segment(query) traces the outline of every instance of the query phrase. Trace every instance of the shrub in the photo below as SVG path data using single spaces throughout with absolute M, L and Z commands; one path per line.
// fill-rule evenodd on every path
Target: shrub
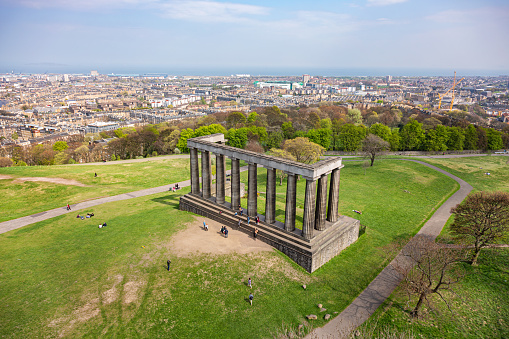
M 9 158 L 4 157 L 0 157 L 0 167 L 11 167 L 13 165 L 13 161 Z

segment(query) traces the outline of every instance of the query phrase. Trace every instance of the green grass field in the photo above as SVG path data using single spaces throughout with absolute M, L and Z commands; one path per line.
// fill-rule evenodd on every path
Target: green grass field
M 340 312 L 362 291 L 387 263 L 385 249 L 390 243 L 412 237 L 439 204 L 457 189 L 456 183 L 447 177 L 423 166 L 409 162 L 383 161 L 365 172 L 360 162 L 347 162 L 341 173 L 340 213 L 359 218 L 367 230 L 356 243 L 311 275 L 277 251 L 253 254 L 201 255 L 172 259 L 173 270 L 169 273 L 164 268 L 167 257 L 173 255 L 169 246 L 172 236 L 192 220 L 192 214 L 178 210 L 178 196 L 187 192 L 187 188 L 172 194 L 165 193 L 97 206 L 82 213 L 95 212 L 95 218 L 82 220 L 74 218 L 74 213 L 35 224 L 0 235 L 0 337 L 11 337 L 150 337 L 233 338 L 244 336 L 256 338 L 271 337 L 283 328 L 294 328 L 304 321 L 305 315 L 317 312 L 316 304 L 322 303 L 329 313 Z M 185 162 L 174 180 L 164 161 L 160 165 L 150 162 L 155 169 L 156 175 L 141 166 L 110 166 L 110 177 L 121 170 L 127 183 L 112 184 L 118 190 L 129 187 L 144 188 L 154 178 L 152 187 L 185 179 L 188 172 Z M 89 168 L 72 169 L 54 167 L 39 175 L 70 178 L 94 172 Z M 248 293 L 245 282 L 247 276 L 253 277 L 256 302 L 252 308 L 246 300 Z M 23 168 L 7 174 L 22 176 L 35 176 L 32 171 L 40 169 Z M 303 205 L 305 180 L 300 180 L 298 186 L 297 204 Z M 259 191 L 264 187 L 264 169 L 259 169 Z M 278 209 L 284 209 L 284 194 L 278 194 Z M 325 321 L 319 317 L 311 326 L 321 326 Z M 263 211 L 264 195 L 260 193 L 259 208 Z M 107 221 L 108 227 L 99 230 L 97 224 Z M 278 193 L 285 193 L 285 183 L 278 187 Z M 107 177 L 105 165 L 100 173 L 100 178 Z M 362 215 L 354 214 L 353 209 L 362 210 Z M 308 286 L 305 291 L 300 287 L 304 282 Z M 134 167 L 136 174 L 129 173 Z
M 461 264 L 465 277 L 453 288 L 457 295 L 450 293 L 444 294 L 451 304 L 452 314 L 445 304 L 436 296 L 432 297 L 434 312 L 425 306 L 425 316 L 420 319 L 411 319 L 409 313 L 415 304 L 415 300 L 409 301 L 407 296 L 399 289 L 394 292 L 361 329 L 367 338 L 377 336 L 381 333 L 396 333 L 402 337 L 447 338 L 509 338 L 509 248 L 483 250 L 479 258 L 479 266 L 473 267 L 467 264 Z M 482 157 L 452 158 L 448 159 L 425 159 L 425 161 L 441 168 L 463 179 L 473 186 L 473 191 L 485 190 L 490 191 L 509 191 L 509 166 L 507 157 L 494 156 Z M 449 227 L 453 220 L 451 216 L 438 238 L 438 242 L 454 243 Z M 508 244 L 509 235 L 499 241 Z M 483 173 L 490 172 L 490 176 Z

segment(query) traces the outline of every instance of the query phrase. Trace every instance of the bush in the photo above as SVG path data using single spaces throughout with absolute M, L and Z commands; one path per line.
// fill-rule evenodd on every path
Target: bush
M 77 162 L 72 158 L 71 157 L 68 161 L 68 164 L 76 164 Z
M 157 151 L 153 151 L 151 155 L 153 157 L 157 157 L 158 155 Z
M 181 152 L 179 148 L 175 148 L 173 151 L 174 154 L 180 154 Z
M 27 163 L 21 160 L 17 161 L 14 163 L 14 166 L 27 166 Z
M 9 158 L 4 157 L 0 157 L 0 167 L 11 167 L 13 165 L 13 161 Z

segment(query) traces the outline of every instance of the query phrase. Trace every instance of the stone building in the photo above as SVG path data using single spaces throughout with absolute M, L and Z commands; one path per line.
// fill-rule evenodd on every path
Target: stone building
M 240 230 L 252 235 L 255 228 L 259 229 L 258 238 L 279 250 L 310 272 L 314 271 L 338 254 L 358 238 L 360 224 L 358 220 L 345 216 L 340 216 L 338 212 L 340 175 L 343 160 L 338 157 L 331 157 L 313 164 L 304 164 L 227 146 L 223 134 L 214 134 L 186 140 L 190 153 L 191 192 L 180 198 L 180 209 L 188 211 L 211 218 L 230 227 L 237 228 L 239 217 L 241 221 Z M 276 221 L 276 169 L 285 171 L 288 176 L 287 181 L 285 215 L 285 223 Z M 234 215 L 240 205 L 240 168 L 238 163 L 242 160 L 248 164 L 247 214 L 241 217 Z M 296 229 L 295 224 L 296 215 L 297 179 L 300 175 L 306 182 L 302 230 Z M 257 170 L 258 166 L 266 167 L 267 171 L 265 214 L 258 214 L 258 199 Z M 226 156 L 231 159 L 231 203 L 225 201 Z M 211 153 L 216 155 L 215 197 L 212 194 Z M 202 176 L 200 181 L 198 152 L 201 152 L 201 168 Z M 261 223 L 255 227 L 254 219 L 258 215 Z M 251 218 L 251 223 L 247 224 L 247 216 Z M 327 188 L 330 174 L 330 188 Z

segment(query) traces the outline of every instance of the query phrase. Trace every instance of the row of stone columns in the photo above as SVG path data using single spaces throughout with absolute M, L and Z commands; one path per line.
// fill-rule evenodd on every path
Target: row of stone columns
M 340 168 L 331 171 L 331 176 L 328 203 L 327 202 L 328 173 L 323 174 L 318 178 L 306 178 L 306 185 L 303 220 L 302 236 L 307 239 L 312 239 L 314 229 L 322 232 L 325 228 L 325 221 L 334 222 L 338 220 L 339 187 L 340 181 Z M 287 182 L 285 217 L 284 229 L 292 233 L 295 229 L 297 182 L 297 174 L 288 173 Z M 275 223 L 276 183 L 276 169 L 267 167 L 266 201 L 265 210 L 265 223 L 270 224 Z M 248 194 L 247 215 L 254 218 L 257 214 L 257 164 L 251 162 L 248 166 Z M 225 204 L 225 156 L 221 154 L 216 154 L 216 203 Z M 231 173 L 231 208 L 235 210 L 240 206 L 240 174 L 239 159 L 232 158 Z M 210 152 L 201 150 L 202 185 L 201 196 L 206 199 L 211 197 L 211 175 Z M 200 195 L 198 159 L 198 152 L 197 148 L 190 148 L 191 193 Z

